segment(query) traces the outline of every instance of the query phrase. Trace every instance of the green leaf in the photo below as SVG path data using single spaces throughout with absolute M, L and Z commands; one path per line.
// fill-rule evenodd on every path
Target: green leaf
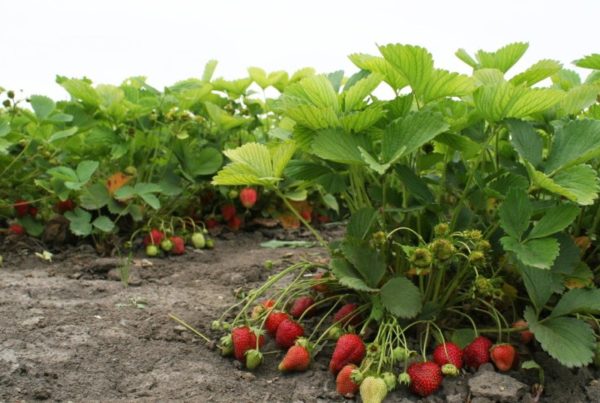
M 597 197 L 600 190 L 600 181 L 598 180 L 597 171 L 588 165 L 582 164 L 565 169 L 560 171 L 553 177 L 554 185 L 546 187 L 546 189 L 563 196 L 582 205 L 592 205 Z
M 269 81 L 268 80 L 267 75 L 264 69 L 256 67 L 250 67 L 246 70 L 248 70 L 249 75 L 262 89 L 266 89 L 269 85 Z
M 426 86 L 434 71 L 434 65 L 432 55 L 424 48 L 410 45 L 392 44 L 384 46 L 380 46 L 379 49 L 385 60 L 397 69 L 405 78 L 416 94 L 423 94 Z
M 312 152 L 321 158 L 340 163 L 356 165 L 364 165 L 359 146 L 367 147 L 363 136 L 356 134 L 347 134 L 340 130 L 329 129 L 320 131 L 315 138 L 312 145 Z
M 370 234 L 372 226 L 376 221 L 377 216 L 377 212 L 375 209 L 368 207 L 363 207 L 352 214 L 348 223 L 347 230 L 347 236 L 351 237 L 356 239 L 363 240 Z
M 494 52 L 488 52 L 480 50 L 475 54 L 479 62 L 478 68 L 495 68 L 505 73 L 520 60 L 528 48 L 528 43 L 516 42 L 507 45 Z
M 597 85 L 583 84 L 570 89 L 565 95 L 558 106 L 562 115 L 576 115 L 593 105 L 596 101 L 597 96 L 600 92 L 600 87 Z
M 522 278 L 530 300 L 535 307 L 537 312 L 540 312 L 553 294 L 562 290 L 562 277 L 558 274 L 551 271 L 541 270 L 537 268 L 526 266 L 522 264 L 517 264 L 520 269 Z
M 523 159 L 529 162 L 535 167 L 539 166 L 542 161 L 542 155 L 544 146 L 542 138 L 538 134 L 530 123 L 523 121 L 511 119 L 506 122 L 509 129 L 511 137 L 511 143 Z
M 445 97 L 459 97 L 471 94 L 475 89 L 475 83 L 472 78 L 464 75 L 439 69 L 435 69 L 423 89 L 421 95 L 425 103 Z
M 385 112 L 381 104 L 375 104 L 377 105 L 370 106 L 361 111 L 347 113 L 339 119 L 339 123 L 344 130 L 348 133 L 354 132 L 355 133 L 360 133 L 372 127 L 381 119 L 385 116 Z
M 478 62 L 471 57 L 465 49 L 461 48 L 455 52 L 455 56 L 468 65 L 474 69 L 478 68 Z
M 381 289 L 381 300 L 383 305 L 389 312 L 398 317 L 408 319 L 413 318 L 422 310 L 422 298 L 419 290 L 411 281 L 404 277 L 397 277 L 389 280 Z
M 500 240 L 504 249 L 514 253 L 519 261 L 528 266 L 540 269 L 550 269 L 552 265 L 559 253 L 559 245 L 557 240 L 553 238 L 534 239 L 521 243 L 514 238 L 510 237 L 504 237 Z
M 569 368 L 585 366 L 591 363 L 593 359 L 596 340 L 594 333 L 590 325 L 583 321 L 574 318 L 564 317 L 557 317 L 545 320 L 544 322 L 538 321 L 532 309 L 529 306 L 525 311 L 524 318 L 528 322 L 529 328 L 534 334 L 537 341 L 541 344 L 543 349 L 562 364 Z
M 399 178 L 407 189 L 409 194 L 413 196 L 423 203 L 426 204 L 430 204 L 435 201 L 435 197 L 423 179 L 416 174 L 408 166 L 402 165 L 396 166 L 396 172 Z
M 341 258 L 333 258 L 330 263 L 330 269 L 339 283 L 344 286 L 358 291 L 373 292 L 378 290 L 368 286 L 362 279 L 360 275 L 352 266 L 349 262 Z
M 273 172 L 273 176 L 278 177 L 282 177 L 285 169 L 288 164 L 296 151 L 296 144 L 292 141 L 285 141 L 275 145 L 270 148 L 271 157 L 272 157 Z
M 188 165 L 190 172 L 193 176 L 199 176 L 212 175 L 222 166 L 223 160 L 222 154 L 217 149 L 210 147 L 203 148 L 192 157 L 196 161 L 192 161 Z
M 349 58 L 357 67 L 380 75 L 384 77 L 384 81 L 390 85 L 395 91 L 405 87 L 408 83 L 405 77 L 387 61 L 381 57 L 364 54 L 360 54 L 356 53 L 349 56 Z
M 231 115 L 227 112 L 216 105 L 210 102 L 204 102 L 205 106 L 208 113 L 210 117 L 218 126 L 224 130 L 230 130 L 243 125 L 251 120 L 247 118 L 236 116 Z
M 114 223 L 109 217 L 105 216 L 98 216 L 92 223 L 93 226 L 106 233 L 108 233 L 112 232 L 115 227 Z
M 135 194 L 140 195 L 140 196 L 145 194 L 158 193 L 162 191 L 162 189 L 159 184 L 151 183 L 140 182 L 136 184 L 134 188 Z
M 479 69 L 473 72 L 473 77 L 478 85 L 491 85 L 506 82 L 503 72 L 497 69 L 487 68 Z
M 463 155 L 465 159 L 469 159 L 474 157 L 480 153 L 482 149 L 481 145 L 480 145 L 466 136 L 454 133 L 447 132 L 439 135 L 435 137 L 435 141 L 448 146 L 455 150 L 460 151 Z
M 344 92 L 345 96 L 344 101 L 344 111 L 348 112 L 357 109 L 362 106 L 364 99 L 373 91 L 378 87 L 382 80 L 382 76 L 378 74 L 370 74 L 370 75 L 354 84 L 351 88 Z
M 91 234 L 92 230 L 91 218 L 92 218 L 90 213 L 78 207 L 75 210 L 67 212 L 63 215 L 70 221 L 70 229 L 72 233 L 78 236 L 86 236 Z
M 337 213 L 339 213 L 339 205 L 337 200 L 334 195 L 328 193 L 322 196 L 322 200 L 325 206 L 333 210 Z
M 60 85 L 67 90 L 67 91 L 73 98 L 77 100 L 81 100 L 84 104 L 95 107 L 99 107 L 102 101 L 99 95 L 96 91 L 87 81 L 75 79 L 67 79 L 60 82 Z
M 156 210 L 160 209 L 161 205 L 159 200 L 154 194 L 148 193 L 143 193 L 138 195 L 149 205 L 154 209 Z
M 579 164 L 600 156 L 600 121 L 587 119 L 583 120 L 575 120 L 568 123 L 561 127 L 556 133 L 553 140 L 552 148 L 545 165 L 545 172 L 551 172 L 563 168 Z
M 285 89 L 288 94 L 288 90 L 293 91 L 293 95 L 299 97 L 310 104 L 318 108 L 330 108 L 335 112 L 339 111 L 338 97 L 330 80 L 324 75 L 315 75 L 303 79 L 298 83 Z
M 543 238 L 554 234 L 564 229 L 570 225 L 581 211 L 577 206 L 570 204 L 563 204 L 547 210 L 541 220 L 536 223 L 528 236 L 528 239 Z
M 210 60 L 206 63 L 202 76 L 202 81 L 206 82 L 210 82 L 212 78 L 218 64 L 218 60 Z
M 74 127 L 56 132 L 49 137 L 48 142 L 51 143 L 58 140 L 70 137 L 76 134 L 79 130 L 77 126 L 74 126 Z
M 89 210 L 94 210 L 99 209 L 107 205 L 111 199 L 110 195 L 106 186 L 102 183 L 97 183 L 84 189 L 80 197 L 80 202 L 82 207 Z
M 83 184 L 87 183 L 90 179 L 99 166 L 99 161 L 83 161 L 78 164 L 76 171 L 79 182 Z
M 552 76 L 561 70 L 562 66 L 559 62 L 552 60 L 545 59 L 539 61 L 530 67 L 525 71 L 517 75 L 510 79 L 510 82 L 515 85 L 523 84 L 529 87 L 543 80 Z
M 375 250 L 370 248 L 365 242 L 360 242 L 345 240 L 342 246 L 342 250 L 346 258 L 352 263 L 354 267 L 360 274 L 367 285 L 372 288 L 377 288 L 385 272 L 386 267 L 386 263 L 382 254 Z
M 576 59 L 573 63 L 578 67 L 591 69 L 600 70 L 600 54 L 598 53 L 594 53 L 577 60 Z
M 0 138 L 5 137 L 6 135 L 10 133 L 11 129 L 10 127 L 10 123 L 8 121 L 4 121 L 0 120 Z
M 28 215 L 25 216 L 20 218 L 19 217 L 18 221 L 25 229 L 27 234 L 36 237 L 40 236 L 44 231 L 45 226 L 39 221 Z
M 500 226 L 507 234 L 516 239 L 520 239 L 524 232 L 529 227 L 529 223 L 533 210 L 526 191 L 519 188 L 513 188 L 508 193 L 498 212 L 500 221 Z
M 299 106 L 288 107 L 284 107 L 283 111 L 287 117 L 302 125 L 314 130 L 337 127 L 340 123 L 337 115 L 334 109 L 330 108 L 321 108 L 310 105 L 297 105 Z
M 56 106 L 55 102 L 51 99 L 47 97 L 39 95 L 33 95 L 29 98 L 32 107 L 36 115 L 39 120 L 43 120 L 47 118 L 54 110 Z
M 550 317 L 556 317 L 578 313 L 589 314 L 596 315 L 600 313 L 600 289 L 572 289 L 562 296 L 562 297 L 551 313 Z

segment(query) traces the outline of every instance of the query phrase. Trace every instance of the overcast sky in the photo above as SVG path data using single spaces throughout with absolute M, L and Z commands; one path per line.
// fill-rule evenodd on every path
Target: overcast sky
M 310 65 L 322 73 L 343 69 L 349 74 L 355 70 L 346 55 L 356 52 L 377 54 L 376 44 L 401 43 L 423 45 L 432 52 L 437 66 L 466 73 L 469 69 L 452 54 L 461 46 L 471 53 L 479 49 L 492 50 L 513 41 L 530 42 L 530 49 L 517 70 L 543 58 L 552 58 L 566 64 L 584 55 L 600 51 L 600 0 L 514 0 L 496 1 L 472 0 L 418 1 L 347 0 L 343 1 L 229 0 L 197 1 L 187 0 L 0 0 L 0 87 L 64 98 L 67 94 L 53 81 L 56 74 L 74 77 L 88 76 L 96 83 L 118 84 L 128 76 L 146 75 L 150 83 L 161 88 L 182 79 L 200 76 L 205 63 L 210 59 L 218 59 L 219 65 L 215 75 L 227 78 L 238 78 L 246 75 L 246 66 L 259 66 L 269 71 L 283 69 L 291 71 Z

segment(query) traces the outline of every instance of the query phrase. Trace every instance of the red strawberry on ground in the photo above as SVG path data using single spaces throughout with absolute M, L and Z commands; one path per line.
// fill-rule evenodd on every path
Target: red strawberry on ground
M 304 330 L 302 326 L 296 322 L 290 319 L 286 319 L 281 322 L 277 328 L 275 339 L 276 343 L 281 347 L 288 348 L 295 344 L 296 340 L 304 335 Z
M 230 219 L 228 220 L 227 224 L 228 228 L 232 230 L 233 231 L 238 231 L 240 228 L 242 224 L 242 220 L 239 215 L 235 215 Z
M 411 380 L 410 387 L 410 391 L 422 397 L 428 396 L 438 390 L 443 380 L 443 379 L 440 367 L 436 363 L 429 361 L 419 363 L 413 363 L 408 367 L 407 372 Z
M 288 372 L 297 371 L 299 372 L 304 371 L 309 367 L 311 359 L 311 355 L 307 348 L 301 345 L 292 345 L 288 350 L 278 367 L 280 371 Z
M 277 311 L 269 313 L 266 319 L 265 324 L 265 328 L 271 336 L 275 337 L 278 328 L 281 323 L 286 319 L 290 319 L 288 314 L 284 312 L 279 312 Z
M 300 215 L 301 215 L 303 219 L 310 223 L 312 220 L 312 215 L 311 211 L 307 210 L 302 210 L 301 212 L 300 210 Z
M 463 360 L 466 366 L 477 369 L 483 364 L 490 362 L 490 357 L 489 350 L 493 343 L 487 338 L 483 336 L 479 336 L 472 341 L 468 346 L 464 348 L 463 353 Z
M 62 201 L 58 201 L 55 206 L 56 210 L 59 214 L 63 214 L 68 211 L 71 211 L 75 209 L 75 203 L 70 199 L 69 199 Z
M 353 334 L 344 334 L 337 341 L 329 366 L 330 371 L 336 374 L 346 365 L 351 363 L 355 364 L 359 364 L 365 356 L 366 350 L 364 343 L 360 336 Z
M 257 345 L 256 333 L 247 326 L 242 326 L 232 330 L 232 340 L 235 358 L 240 362 L 245 363 L 245 355 L 248 350 L 256 349 Z M 261 335 L 259 338 L 259 348 L 264 344 L 264 336 Z
M 205 225 L 208 230 L 212 229 L 218 226 L 218 221 L 213 217 L 209 218 L 208 217 L 205 221 Z
M 290 314 L 295 318 L 299 318 L 306 311 L 313 306 L 315 301 L 312 297 L 308 296 L 299 296 L 294 302 L 290 310 Z M 309 313 L 314 312 L 312 309 Z
M 530 331 L 529 330 L 525 330 L 520 332 L 520 337 L 521 343 L 525 344 L 529 344 L 533 339 L 534 338 L 534 334 Z M 525 321 L 521 319 L 513 323 L 512 326 L 514 328 L 527 327 L 528 323 Z
M 335 314 L 333 318 L 333 322 L 338 322 L 341 326 L 345 326 L 349 325 L 356 326 L 361 323 L 361 319 L 360 314 L 355 313 L 357 308 L 358 308 L 358 304 L 354 303 L 349 303 L 342 306 Z
M 34 207 L 35 206 L 30 206 L 28 210 L 28 213 L 31 217 L 35 218 L 36 217 L 38 212 L 38 208 Z
M 254 188 L 248 187 L 246 187 L 240 191 L 239 196 L 240 201 L 243 206 L 248 209 L 252 208 L 255 204 L 257 200 L 258 196 L 257 192 Z
M 170 239 L 172 243 L 172 248 L 170 252 L 171 253 L 175 255 L 180 255 L 184 253 L 185 251 L 185 242 L 183 238 L 178 236 L 171 236 Z
M 9 232 L 10 232 L 16 235 L 22 235 L 26 232 L 25 231 L 24 227 L 19 224 L 13 224 L 9 226 Z
M 351 375 L 353 370 L 357 369 L 357 366 L 353 364 L 348 364 L 343 367 L 337 375 L 336 380 L 336 391 L 341 395 L 348 398 L 352 398 L 359 390 L 359 386 L 352 380 Z
M 144 238 L 143 242 L 145 246 L 152 244 L 155 245 L 159 245 L 165 237 L 165 234 L 161 231 L 157 229 L 151 229 L 150 233 Z
M 19 217 L 23 217 L 29 213 L 30 202 L 29 204 L 29 202 L 25 200 L 19 199 L 14 202 L 13 206 L 15 210 L 16 215 Z
M 268 309 L 273 307 L 275 304 L 275 300 L 271 299 L 267 299 L 263 301 L 262 300 L 261 304 L 264 308 Z
M 461 348 L 454 343 L 450 342 L 446 342 L 443 344 L 437 345 L 433 352 L 433 359 L 436 364 L 441 367 L 446 364 L 453 364 L 457 369 L 461 369 L 463 365 L 463 352 Z
M 490 351 L 490 355 L 491 359 L 497 368 L 502 372 L 506 372 L 513 368 L 518 358 L 517 353 L 515 349 L 512 345 L 508 344 L 498 344 L 491 347 Z
M 222 206 L 221 207 L 221 213 L 223 217 L 224 221 L 228 221 L 232 219 L 236 214 L 236 209 L 234 205 L 230 203 L 229 203 Z

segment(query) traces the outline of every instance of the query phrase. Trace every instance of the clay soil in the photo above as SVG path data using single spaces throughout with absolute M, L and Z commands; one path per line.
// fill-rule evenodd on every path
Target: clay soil
M 31 247 L 3 246 L 4 265 L 0 270 L 0 401 L 137 401 L 252 402 L 312 402 L 345 401 L 335 393 L 335 380 L 327 370 L 327 357 L 321 356 L 306 373 L 283 376 L 275 369 L 282 355 L 271 342 L 265 348 L 270 351 L 265 364 L 253 373 L 243 370 L 230 358 L 222 358 L 199 338 L 169 318 L 169 314 L 175 314 L 213 339 L 219 335 L 210 330 L 210 323 L 237 299 L 234 294 L 257 285 L 275 271 L 303 257 L 313 259 L 326 255 L 321 249 L 267 249 L 259 245 L 269 238 L 257 232 L 217 240 L 215 250 L 188 251 L 184 256 L 146 260 L 141 255 L 132 262 L 128 287 L 121 281 L 120 258 L 100 258 L 89 246 L 72 247 L 55 255 L 51 263 L 35 256 Z M 568 370 L 541 356 L 546 368 L 546 390 L 540 401 L 555 402 L 576 402 L 595 401 L 600 386 L 596 380 L 598 373 L 591 369 Z M 442 390 L 426 400 L 432 402 L 450 401 L 449 395 L 469 399 L 467 386 L 469 374 L 445 382 Z M 418 401 L 402 387 L 388 396 L 388 401 Z M 536 373 L 515 374 L 522 381 L 530 385 L 536 382 Z M 272 270 L 263 267 L 266 260 L 275 262 Z

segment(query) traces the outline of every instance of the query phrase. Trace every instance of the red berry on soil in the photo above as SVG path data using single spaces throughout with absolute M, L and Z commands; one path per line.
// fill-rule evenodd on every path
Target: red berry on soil
M 236 209 L 234 205 L 230 203 L 221 206 L 221 213 L 223 217 L 224 221 L 228 221 L 232 219 L 234 217 L 236 213 Z
M 257 192 L 254 188 L 246 187 L 240 191 L 239 196 L 240 201 L 243 206 L 248 209 L 252 208 L 255 204 L 257 200 L 258 196 Z
M 256 334 L 250 328 L 246 326 L 242 326 L 232 330 L 232 338 L 234 353 L 235 358 L 241 362 L 245 363 L 245 354 L 247 350 L 256 349 L 257 343 Z M 259 348 L 264 344 L 264 336 L 261 335 L 259 338 Z
M 490 351 L 490 355 L 491 359 L 497 368 L 502 372 L 506 372 L 513 368 L 517 358 L 518 358 L 517 353 L 515 349 L 512 345 L 508 344 L 498 344 L 491 347 Z
M 309 367 L 311 358 L 310 354 L 306 347 L 298 345 L 292 345 L 288 350 L 278 367 L 280 371 L 288 372 L 295 371 L 305 371 Z
M 413 363 L 408 367 L 407 372 L 411 380 L 410 391 L 422 397 L 428 396 L 438 390 L 443 380 L 443 379 L 440 367 L 436 363 L 429 361 L 419 363 Z
M 38 210 L 36 207 L 30 206 L 28 210 L 28 214 L 32 217 L 35 218 L 37 216 Z
M 353 364 L 348 364 L 343 367 L 337 375 L 336 380 L 336 391 L 341 395 L 348 398 L 352 398 L 359 390 L 359 386 L 352 380 L 351 375 L 353 370 L 357 369 L 357 366 Z
M 13 224 L 9 226 L 9 232 L 10 232 L 16 235 L 22 235 L 26 232 L 25 231 L 24 227 L 19 224 Z
M 180 255 L 184 253 L 185 251 L 185 242 L 183 238 L 178 236 L 172 236 L 170 239 L 172 243 L 172 248 L 170 252 L 175 255 Z
M 302 210 L 300 213 L 300 214 L 304 220 L 308 221 L 306 222 L 311 222 L 312 220 L 312 215 L 311 211 L 307 210 Z
M 350 325 L 355 326 L 361 323 L 361 319 L 360 314 L 355 313 L 357 308 L 358 308 L 358 304 L 353 303 L 349 303 L 342 306 L 335 314 L 333 318 L 333 322 L 338 322 L 342 326 Z
M 235 215 L 229 220 L 228 221 L 227 225 L 229 229 L 230 229 L 233 231 L 238 231 L 242 224 L 242 222 L 241 218 L 237 215 Z
M 20 199 L 14 202 L 13 206 L 15 210 L 16 215 L 19 217 L 23 217 L 29 213 L 30 202 Z
M 218 226 L 218 221 L 214 218 L 209 218 L 205 220 L 205 225 L 208 230 L 212 229 Z
M 277 330 L 279 326 L 284 320 L 289 319 L 289 315 L 284 312 L 272 312 L 268 314 L 268 315 L 265 321 L 265 328 L 270 335 L 275 337 Z
M 267 299 L 263 301 L 262 300 L 261 305 L 265 308 L 271 308 L 275 305 L 276 301 L 272 299 Z
M 344 334 L 337 341 L 329 366 L 330 371 L 336 374 L 346 365 L 351 363 L 355 364 L 359 364 L 365 356 L 366 350 L 364 343 L 360 336 L 353 334 Z
M 68 211 L 71 211 L 75 209 L 75 203 L 70 199 L 69 199 L 62 201 L 58 201 L 56 204 L 56 210 L 59 214 L 63 214 Z
M 164 233 L 157 229 L 151 229 L 150 233 L 144 238 L 143 242 L 145 246 L 151 244 L 155 245 L 159 245 L 165 237 Z
M 520 337 L 521 343 L 525 344 L 529 344 L 533 339 L 534 338 L 534 334 L 530 331 L 529 330 L 525 330 L 520 332 Z M 519 320 L 512 324 L 513 329 L 514 328 L 527 327 L 528 323 L 523 320 Z
M 296 299 L 293 304 L 290 310 L 290 314 L 295 318 L 299 318 L 307 310 L 314 305 L 314 299 L 309 296 L 301 296 Z M 312 309 L 309 313 L 314 312 Z
M 304 336 L 304 330 L 302 326 L 296 322 L 290 319 L 286 319 L 281 322 L 277 328 L 275 339 L 276 342 L 280 347 L 287 348 L 291 347 L 296 341 L 300 337 Z
M 457 369 L 461 369 L 463 365 L 463 352 L 461 348 L 453 342 L 447 342 L 436 346 L 433 352 L 433 359 L 437 365 L 442 366 L 446 364 L 453 364 Z
M 470 344 L 464 348 L 463 353 L 463 360 L 466 366 L 476 369 L 483 364 L 490 362 L 490 357 L 489 350 L 493 343 L 487 338 L 483 336 L 479 336 Z

